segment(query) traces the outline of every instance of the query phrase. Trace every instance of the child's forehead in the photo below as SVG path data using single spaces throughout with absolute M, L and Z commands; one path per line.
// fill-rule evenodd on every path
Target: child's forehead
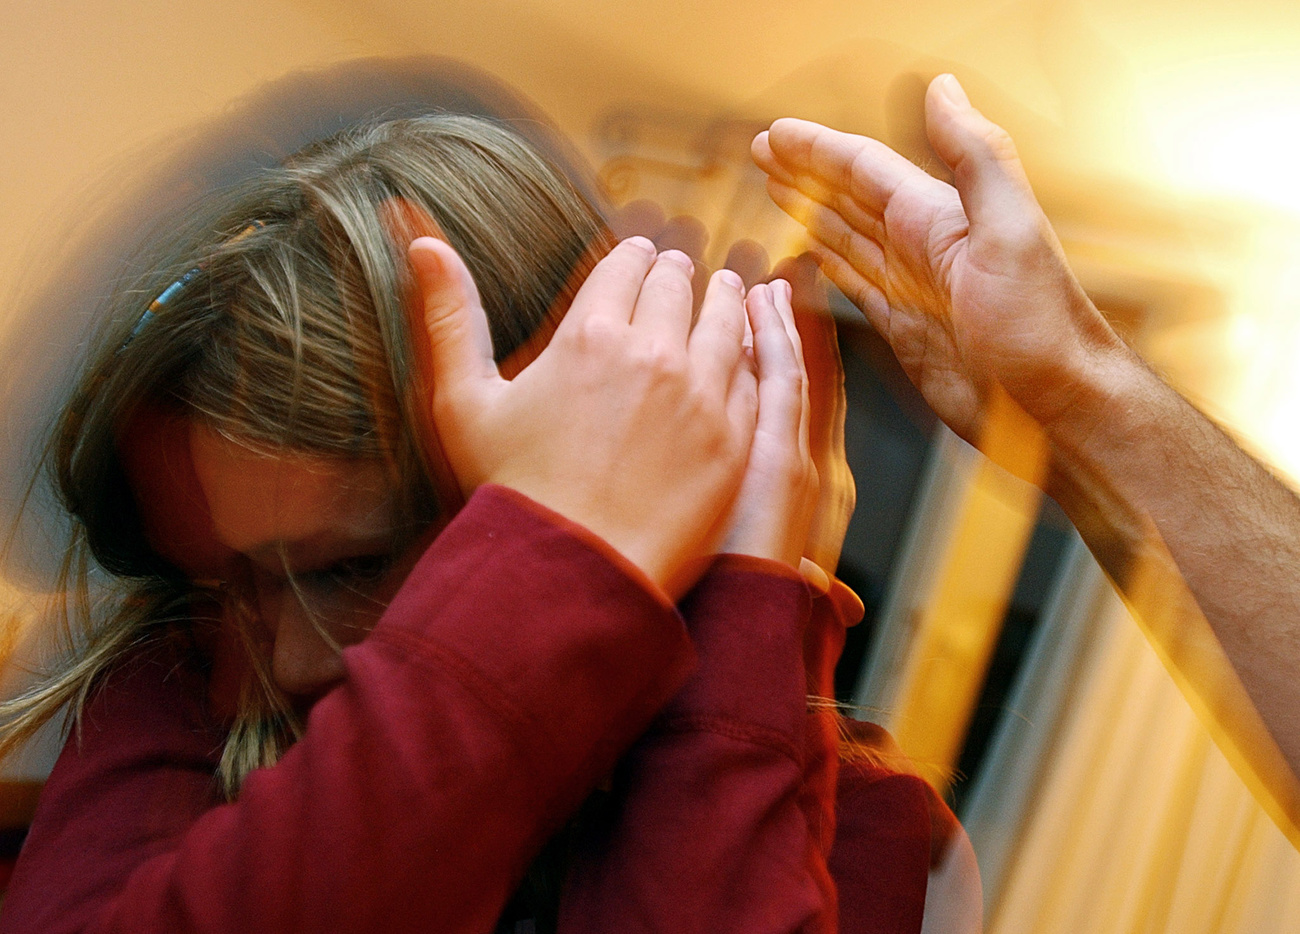
M 351 542 L 382 540 L 392 535 L 394 491 L 383 465 L 378 461 L 335 458 L 290 451 L 268 454 L 238 444 L 195 422 L 190 429 L 189 442 L 196 475 L 211 515 L 213 532 L 223 545 L 250 556 L 263 552 L 272 557 L 286 550 L 324 548 Z

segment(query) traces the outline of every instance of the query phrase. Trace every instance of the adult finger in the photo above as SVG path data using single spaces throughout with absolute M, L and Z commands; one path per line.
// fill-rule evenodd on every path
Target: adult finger
M 939 75 L 928 87 L 925 104 L 927 132 L 934 149 L 954 173 L 954 180 L 967 215 L 972 222 L 993 230 L 1027 216 L 1036 222 L 1041 213 L 1012 141 L 1007 133 L 972 107 L 964 91 L 953 75 Z
M 885 258 L 882 244 L 872 236 L 857 230 L 836 212 L 808 199 L 800 193 L 770 179 L 767 186 L 774 203 L 806 228 L 811 237 L 827 249 L 841 257 L 863 277 L 874 284 L 883 286 L 885 267 Z
M 771 124 L 766 142 L 775 163 L 791 176 L 810 175 L 829 187 L 849 194 L 867 208 L 883 212 L 893 194 L 903 182 L 929 176 L 917 166 L 879 141 L 868 137 L 839 132 L 809 121 L 783 118 Z
M 690 331 L 693 314 L 693 299 L 692 278 L 695 273 L 695 265 L 685 253 L 670 249 L 660 254 L 646 276 L 636 300 L 631 321 L 634 328 L 644 333 L 654 335 L 664 340 L 668 346 L 684 346 Z
M 646 276 L 656 261 L 657 253 L 652 242 L 644 237 L 636 236 L 622 241 L 597 263 L 577 292 L 568 312 L 562 320 L 556 332 L 572 328 L 593 317 L 604 317 L 625 323 L 630 321 Z
M 843 192 L 812 174 L 806 167 L 799 171 L 788 170 L 779 163 L 767 144 L 767 131 L 757 137 L 752 148 L 756 161 L 768 175 L 771 182 L 776 182 L 799 191 L 814 201 L 829 205 Z M 758 145 L 761 139 L 764 145 L 761 156 Z
M 864 277 L 845 260 L 830 250 L 815 243 L 810 251 L 817 257 L 822 270 L 830 281 L 855 305 L 861 310 L 868 321 L 883 338 L 889 340 L 891 307 L 881 287 Z
M 808 176 L 798 176 L 791 185 L 771 177 L 767 184 L 769 192 L 783 190 L 796 192 L 812 207 L 819 207 L 842 218 L 851 228 L 868 237 L 879 240 L 886 236 L 887 228 L 883 214 L 876 210 L 864 206 L 850 195 L 827 187 Z
M 768 130 L 764 130 L 757 134 L 751 144 L 751 156 L 756 165 L 768 175 L 789 184 L 794 185 L 793 176 L 781 163 L 772 149 Z
M 744 285 L 739 275 L 732 270 L 722 269 L 713 275 L 705 294 L 696 324 L 690 334 L 687 349 L 692 367 L 699 372 L 707 383 L 726 385 L 733 382 L 744 351 L 747 331 L 746 313 L 744 306 Z
M 498 378 L 489 329 L 476 286 L 466 266 L 449 243 L 432 237 L 421 237 L 411 242 L 408 253 L 420 294 L 424 330 L 428 340 L 428 374 L 432 387 L 473 379 Z

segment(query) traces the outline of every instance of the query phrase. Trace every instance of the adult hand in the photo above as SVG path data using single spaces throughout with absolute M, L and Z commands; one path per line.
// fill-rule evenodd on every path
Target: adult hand
M 721 551 L 777 560 L 798 569 L 817 499 L 817 476 L 809 446 L 810 403 L 801 346 L 793 315 L 791 285 L 779 279 L 752 287 L 745 304 L 753 334 L 753 348 L 758 377 L 758 418 L 741 486 Z
M 972 107 L 951 75 L 932 81 L 926 97 L 927 132 L 934 149 L 954 173 L 955 188 L 934 179 L 877 141 L 794 120 L 780 120 L 753 142 L 754 159 L 770 175 L 769 190 L 778 204 L 808 227 L 824 270 L 888 340 L 906 372 L 941 418 L 968 440 L 979 443 L 983 420 L 1003 391 L 1043 427 L 1051 447 L 1050 489 L 1169 660 L 1176 660 L 1200 710 L 1207 711 L 1233 760 L 1250 764 L 1248 777 L 1293 839 L 1300 839 L 1300 728 L 1294 646 L 1299 644 L 1300 499 L 1148 369 L 1109 328 L 1067 268 L 1060 245 L 1033 196 L 1010 139 Z M 1224 676 L 1224 654 L 1236 671 Z
M 935 150 L 954 173 L 956 188 L 935 179 L 878 141 L 791 119 L 779 120 L 753 141 L 754 161 L 769 174 L 769 191 L 779 206 L 808 227 L 824 270 L 888 341 L 903 367 L 937 414 L 962 436 L 974 442 L 996 383 L 1046 428 L 1069 411 L 1077 394 L 1113 355 L 1129 353 L 1086 296 L 1065 263 L 1061 247 L 1033 195 L 1009 137 L 972 107 L 954 77 L 946 74 L 932 81 L 926 97 L 927 132 Z
M 712 278 L 696 323 L 692 329 L 691 261 L 676 250 L 658 254 L 644 238 L 623 241 L 594 268 L 546 349 L 512 380 L 502 379 L 493 360 L 486 320 L 470 273 L 450 245 L 424 236 L 412 242 L 409 253 L 422 298 L 433 424 L 446 461 L 465 495 L 484 482 L 509 486 L 600 535 L 674 599 L 686 590 L 704 566 L 699 560 L 711 551 L 740 482 L 756 419 L 758 386 L 742 351 L 746 317 L 739 278 L 725 271 Z

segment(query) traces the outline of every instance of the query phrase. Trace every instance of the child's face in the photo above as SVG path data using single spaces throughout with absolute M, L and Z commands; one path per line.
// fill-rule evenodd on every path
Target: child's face
M 240 588 L 263 628 L 278 687 L 299 700 L 313 700 L 343 678 L 343 665 L 337 648 L 357 643 L 370 631 L 418 557 L 419 547 L 394 544 L 411 538 L 396 532 L 395 498 L 387 475 L 380 463 L 291 454 L 272 457 L 252 452 L 197 424 L 190 428 L 190 447 L 197 480 L 207 503 L 216 540 L 236 554 L 232 586 Z

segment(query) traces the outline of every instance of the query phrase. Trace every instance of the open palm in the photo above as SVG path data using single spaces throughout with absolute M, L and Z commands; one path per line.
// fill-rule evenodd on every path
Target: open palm
M 754 159 L 769 175 L 769 189 L 776 203 L 808 228 L 826 272 L 889 342 L 905 371 L 940 417 L 962 436 L 974 440 L 993 386 L 998 383 L 1029 413 L 1046 424 L 1069 408 L 1069 370 L 1087 366 L 1090 355 L 1114 343 L 1114 335 L 1070 274 L 1057 240 L 1033 196 L 1007 136 L 967 105 L 945 93 L 945 78 L 939 78 L 927 95 L 927 121 L 932 144 L 955 173 L 957 188 L 933 178 L 877 140 L 841 133 L 801 120 L 781 119 L 754 142 Z

